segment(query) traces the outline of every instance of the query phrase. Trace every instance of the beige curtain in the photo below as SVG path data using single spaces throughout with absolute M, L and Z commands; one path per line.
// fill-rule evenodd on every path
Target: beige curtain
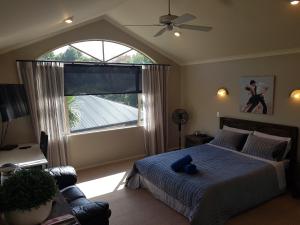
M 143 67 L 143 87 L 144 103 L 143 101 L 144 109 L 144 129 L 146 150 L 148 155 L 153 155 L 165 152 L 167 144 L 167 78 L 169 71 L 169 66 L 155 65 L 148 65 Z
M 54 62 L 17 62 L 18 73 L 21 81 L 24 85 L 27 92 L 32 120 L 36 138 L 39 143 L 40 132 L 44 131 L 49 135 L 48 154 L 47 159 L 48 157 L 49 166 L 59 166 L 68 164 L 67 149 L 67 133 L 65 117 L 64 98 L 64 88 L 63 65 L 62 63 Z

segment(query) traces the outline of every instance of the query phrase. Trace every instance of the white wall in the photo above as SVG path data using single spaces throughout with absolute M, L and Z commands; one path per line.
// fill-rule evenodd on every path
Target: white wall
M 78 168 L 86 168 L 101 164 L 105 164 L 111 162 L 117 161 L 121 159 L 125 159 L 135 157 L 140 157 L 145 155 L 144 142 L 143 127 L 130 127 L 114 130 L 110 130 L 87 133 L 73 134 L 69 136 L 69 147 L 72 151 L 70 153 L 70 159 L 73 165 Z
M 214 135 L 219 127 L 219 121 L 215 114 L 218 112 L 223 116 L 259 121 L 289 125 L 300 127 L 300 102 L 293 101 L 288 97 L 292 90 L 300 87 L 300 54 L 284 55 L 252 59 L 236 60 L 232 61 L 184 66 L 181 71 L 182 77 L 182 101 L 183 105 L 190 114 L 191 118 L 186 127 L 186 133 L 191 133 L 195 130 L 200 130 L 203 132 Z M 239 78 L 243 76 L 263 76 L 266 75 L 275 75 L 274 115 L 264 115 L 244 113 L 240 112 L 239 108 L 240 98 Z M 220 99 L 215 95 L 219 87 L 226 87 L 229 92 L 229 96 L 224 99 Z

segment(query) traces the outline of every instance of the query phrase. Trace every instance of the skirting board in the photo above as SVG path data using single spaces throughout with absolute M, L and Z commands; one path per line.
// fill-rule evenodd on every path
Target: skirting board
M 143 158 L 147 155 L 145 154 L 139 154 L 141 155 L 137 155 L 133 156 L 120 159 L 108 161 L 104 163 L 99 163 L 87 166 L 81 167 L 75 167 L 78 171 L 92 168 L 102 166 L 109 165 L 107 164 L 119 163 L 125 161 L 138 159 Z
M 143 158 L 147 155 L 145 154 L 139 154 L 141 155 L 137 155 L 133 156 L 120 159 L 108 161 L 104 163 L 100 163 L 94 164 L 88 166 L 80 167 L 75 167 L 78 171 L 92 168 L 106 165 L 110 164 L 117 163 L 129 160 L 133 160 Z M 179 150 L 179 148 L 177 147 L 171 147 L 173 148 L 169 148 L 168 151 L 172 151 Z

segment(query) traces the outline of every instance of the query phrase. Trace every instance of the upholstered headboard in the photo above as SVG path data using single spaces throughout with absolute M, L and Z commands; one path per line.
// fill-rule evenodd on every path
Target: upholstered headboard
M 297 155 L 298 149 L 297 151 L 298 139 L 298 127 L 268 123 L 253 121 L 239 119 L 224 117 L 220 117 L 220 129 L 222 129 L 224 125 L 241 129 L 263 132 L 271 135 L 275 135 L 285 137 L 290 137 L 292 142 L 291 150 L 288 155 L 287 158 L 297 161 Z

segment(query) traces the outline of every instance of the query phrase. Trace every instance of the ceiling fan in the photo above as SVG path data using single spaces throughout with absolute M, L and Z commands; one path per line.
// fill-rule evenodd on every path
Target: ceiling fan
M 159 23 L 161 24 L 143 25 L 124 25 L 127 26 L 136 26 L 159 27 L 163 27 L 162 29 L 157 32 L 153 37 L 157 37 L 161 35 L 167 31 L 172 31 L 174 27 L 181 29 L 186 29 L 190 30 L 203 31 L 207 32 L 213 29 L 209 26 L 205 26 L 189 25 L 184 23 L 189 22 L 197 18 L 193 15 L 188 13 L 181 15 L 183 16 L 172 15 L 171 13 L 171 9 L 170 0 L 168 2 L 169 11 L 167 15 L 163 15 L 159 17 Z

